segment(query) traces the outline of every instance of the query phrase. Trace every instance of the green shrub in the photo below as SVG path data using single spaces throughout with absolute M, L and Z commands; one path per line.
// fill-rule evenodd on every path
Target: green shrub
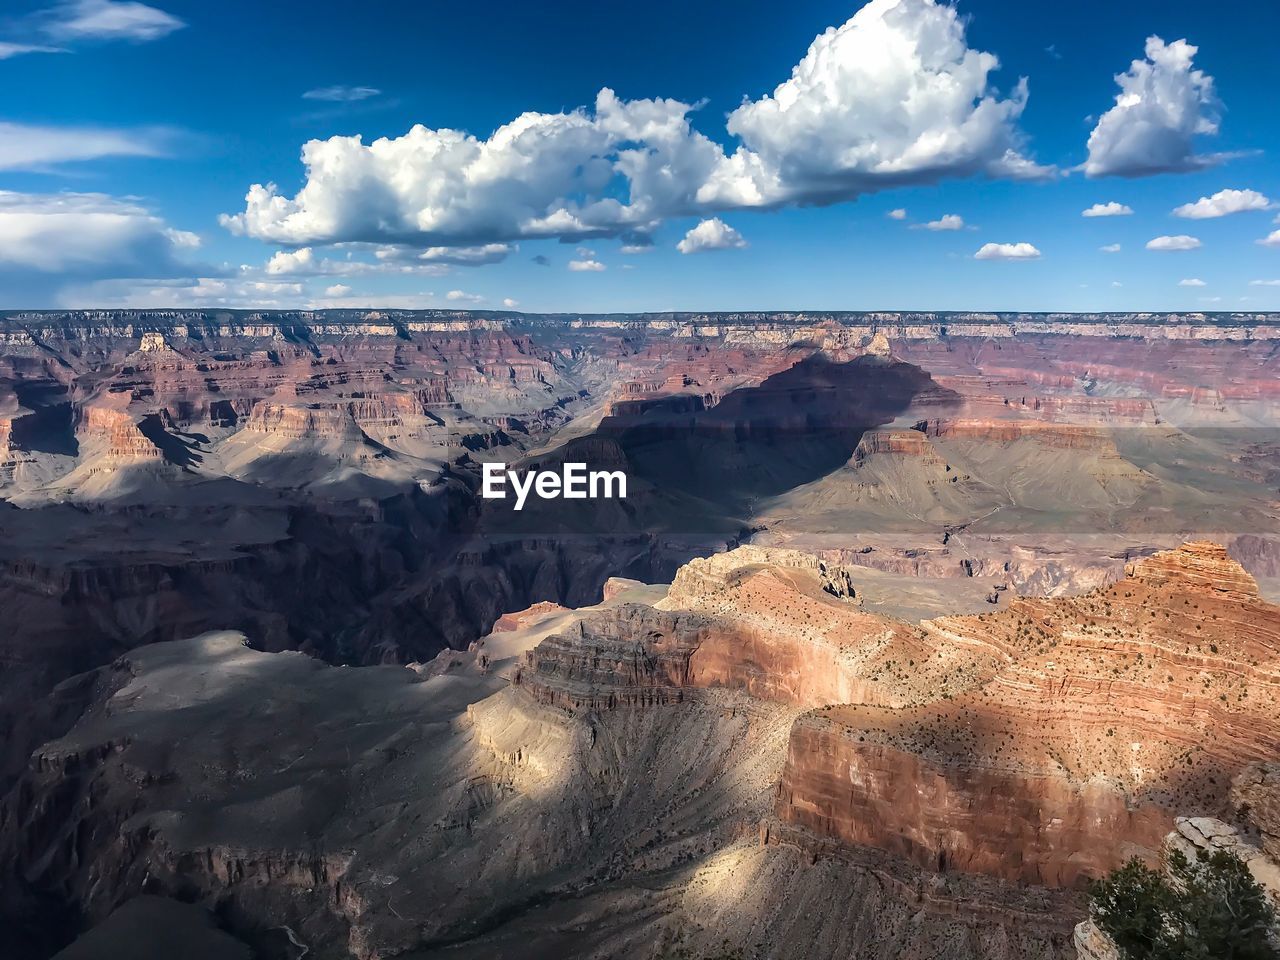
M 1219 850 L 1207 855 L 1202 852 L 1194 862 L 1177 850 L 1169 854 L 1166 872 L 1152 870 L 1136 858 L 1090 886 L 1090 914 L 1096 925 L 1113 940 L 1125 960 L 1280 960 L 1280 955 L 1267 936 L 1275 922 L 1275 912 L 1266 892 L 1256 883 L 1245 864 L 1231 852 Z

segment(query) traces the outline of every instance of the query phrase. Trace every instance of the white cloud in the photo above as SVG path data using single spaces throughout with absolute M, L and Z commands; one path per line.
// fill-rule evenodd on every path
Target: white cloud
M 475 266 L 499 262 L 516 248 L 506 244 L 490 244 L 476 247 L 435 247 L 424 250 L 402 246 L 382 245 L 373 247 L 375 262 L 362 260 L 346 259 L 318 256 L 312 247 L 304 247 L 274 253 L 263 269 L 267 275 L 326 276 L 343 276 L 374 274 L 441 276 L 450 273 L 453 266 Z
M 748 244 L 739 232 L 718 218 L 711 218 L 700 222 L 688 231 L 682 240 L 677 243 L 677 248 L 681 254 L 690 254 L 707 251 L 745 248 Z
M 72 0 L 56 7 L 49 13 L 44 32 L 59 39 L 129 40 L 139 42 L 158 39 L 186 26 L 183 21 L 159 9 L 131 0 Z
M 1202 246 L 1200 239 L 1186 235 L 1177 235 L 1169 236 L 1165 235 L 1154 238 L 1146 243 L 1146 249 L 1154 251 L 1186 251 L 1196 249 Z
M 516 246 L 505 243 L 490 243 L 475 246 L 461 247 L 433 246 L 424 250 L 400 245 L 380 245 L 375 250 L 375 256 L 382 261 L 469 266 L 477 266 L 501 262 L 511 253 L 517 250 Z
M 64 48 L 49 46 L 25 44 L 0 41 L 0 61 L 20 55 L 34 53 L 52 53 L 67 52 Z
M 459 289 L 449 290 L 446 295 L 446 299 L 453 302 L 463 302 L 476 304 L 484 301 L 485 297 L 481 295 L 469 293 Z
M 1122 246 L 1118 243 L 1112 243 L 1099 247 L 1100 252 L 1111 254 L 1120 252 Z
M 330 261 L 322 268 L 320 259 L 316 258 L 311 248 L 301 248 L 293 251 L 279 251 L 272 255 L 265 267 L 265 272 L 269 275 L 316 275 L 328 272 L 333 272 L 334 268 L 342 265 L 342 261 Z
M 1238 212 L 1270 209 L 1272 203 L 1265 195 L 1250 189 L 1242 190 L 1224 189 L 1208 197 L 1202 197 L 1193 203 L 1186 203 L 1175 208 L 1172 212 L 1174 216 L 1191 219 L 1206 219 L 1223 217 Z
M 901 221 L 907 217 L 907 211 L 903 208 L 896 208 L 888 212 L 886 216 L 892 219 Z
M 1178 282 L 1178 286 L 1183 287 L 1203 287 L 1207 285 L 1205 281 L 1197 278 L 1184 278 Z
M 358 136 L 308 142 L 302 149 L 308 182 L 293 199 L 282 196 L 272 184 L 251 187 L 244 212 L 221 220 L 233 232 L 289 244 L 357 241 L 469 246 L 527 237 L 582 238 L 613 234 L 650 223 L 654 205 L 688 203 L 689 182 L 698 180 L 693 165 L 706 167 L 720 148 L 691 133 L 685 116 L 691 107 L 675 101 L 620 101 L 607 89 L 598 96 L 594 116 L 581 109 L 559 114 L 525 113 L 483 141 L 462 132 L 416 126 L 402 137 L 364 144 Z M 631 202 L 625 205 L 607 189 L 619 174 L 631 180 Z M 650 149 L 622 149 L 640 142 Z
M 411 264 L 386 264 L 348 259 L 344 260 L 318 256 L 312 248 L 304 247 L 293 250 L 276 252 L 267 262 L 263 270 L 266 275 L 274 277 L 286 276 L 307 277 L 332 276 L 352 276 L 379 273 L 419 273 L 429 275 L 441 275 L 449 272 L 449 268 L 444 266 L 429 269 L 415 269 Z M 252 272 L 252 268 L 244 267 L 243 271 Z
M 1110 286 L 1114 288 L 1119 288 L 1123 286 L 1122 282 L 1118 281 L 1112 281 Z
M 1255 243 L 1266 246 L 1280 246 L 1280 230 L 1276 230 L 1269 233 L 1267 237 L 1257 240 Z
M 509 297 L 502 299 L 503 306 L 509 309 L 516 309 L 519 305 L 518 300 Z
M 1128 206 L 1115 201 L 1104 203 L 1096 203 L 1082 211 L 1082 216 L 1088 218 L 1120 216 L 1133 214 L 1133 210 Z
M 1250 281 L 1250 286 L 1271 287 L 1280 287 L 1280 279 L 1264 280 L 1259 279 Z
M 600 262 L 590 259 L 585 260 L 573 260 L 568 263 L 568 270 L 576 272 L 600 272 L 606 270 L 606 266 Z
M 32 194 L 0 190 L 0 288 L 7 306 L 40 307 L 66 305 L 69 290 L 110 278 L 152 278 L 163 280 L 210 270 L 190 263 L 184 258 L 201 243 L 197 235 L 172 228 L 164 220 L 134 202 L 92 193 Z
M 980 260 L 1023 260 L 1038 259 L 1042 253 L 1034 246 L 1027 242 L 1018 242 L 1016 243 L 986 243 L 974 254 L 974 258 Z
M 953 214 L 947 214 L 936 220 L 923 224 L 924 228 L 933 231 L 955 231 L 963 229 L 965 225 L 963 218 L 961 216 Z
M 734 209 L 843 201 L 874 190 L 982 173 L 999 177 L 1042 177 L 1047 171 L 1024 158 L 1017 122 L 1026 102 L 1026 83 L 1019 82 L 1004 100 L 989 82 L 998 59 L 967 47 L 963 22 L 951 5 L 933 0 L 872 0 L 842 26 L 818 36 L 789 79 L 767 97 L 742 104 L 728 118 L 728 129 L 739 141 L 731 153 L 690 126 L 691 104 L 662 99 L 621 101 L 607 88 L 598 93 L 594 108 L 551 114 L 527 111 L 483 140 L 461 131 L 416 126 L 403 136 L 364 143 L 360 137 L 335 137 L 304 144 L 305 186 L 290 198 L 269 182 L 250 187 L 243 212 L 220 219 L 233 232 L 293 246 L 357 241 L 455 246 L 547 237 L 570 241 L 650 232 L 664 219 Z
M 1198 48 L 1181 39 L 1168 44 L 1153 35 L 1146 40 L 1145 59 L 1133 61 L 1128 71 L 1114 78 L 1121 88 L 1113 107 L 1103 114 L 1090 134 L 1084 171 L 1089 177 L 1114 176 L 1132 177 L 1197 169 L 1216 163 L 1216 157 L 1197 155 L 1193 139 L 1198 135 L 1215 134 L 1218 130 L 1218 104 L 1211 76 L 1193 68 L 1192 60 Z
M 633 255 L 649 253 L 653 250 L 653 244 L 624 244 L 618 249 L 622 254 Z
M 348 285 L 342 284 L 335 284 L 325 288 L 325 295 L 329 297 L 344 297 L 348 295 L 352 292 L 352 288 Z
M 106 128 L 41 126 L 0 121 L 0 170 L 39 170 L 59 164 L 111 156 L 158 156 L 163 154 L 163 143 L 169 135 L 164 131 L 155 129 L 129 131 Z
M 1000 65 L 995 55 L 968 48 L 963 21 L 953 6 L 928 0 L 872 0 L 843 25 L 818 35 L 787 81 L 758 101 L 744 103 L 729 115 L 726 128 L 743 143 L 699 191 L 700 199 L 725 206 L 758 206 L 790 201 L 835 201 L 892 185 L 935 182 L 946 177 L 976 173 L 1024 178 L 1048 173 L 1021 156 L 1022 138 L 1015 126 L 1028 97 L 1025 81 L 1018 81 L 1008 99 L 1001 99 L 988 77 Z
M 382 92 L 378 89 L 366 86 L 354 86 L 335 85 L 308 90 L 301 95 L 305 99 L 333 102 L 354 102 L 377 96 Z
M 189 267 L 178 266 L 177 254 L 200 245 L 197 235 L 173 229 L 141 206 L 99 193 L 30 194 L 0 190 L 0 271 L 34 271 L 42 273 L 107 277 L 172 276 L 175 270 L 191 271 Z

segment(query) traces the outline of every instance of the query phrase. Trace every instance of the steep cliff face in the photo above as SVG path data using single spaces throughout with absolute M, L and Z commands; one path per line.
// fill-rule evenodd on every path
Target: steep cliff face
M 1231 776 L 1248 762 L 1273 756 L 1280 742 L 1271 720 L 1280 705 L 1280 609 L 1262 601 L 1252 580 L 1217 544 L 1197 543 L 1131 565 L 1126 579 L 1104 590 L 1072 600 L 1017 600 L 998 614 L 936 620 L 930 625 L 961 645 L 977 644 L 1000 651 L 1005 661 L 990 680 L 963 694 L 943 686 L 944 701 L 900 711 L 853 705 L 820 709 L 796 722 L 778 798 L 778 816 L 824 835 L 885 847 L 921 864 L 1053 885 L 1072 885 L 1101 874 L 1135 853 L 1153 857 L 1177 813 L 1218 813 L 1226 805 Z
M 977 640 L 967 650 L 951 649 L 945 632 L 859 611 L 848 569 L 800 552 L 747 546 L 686 563 L 657 607 L 634 605 L 581 621 L 571 632 L 547 638 L 528 653 L 518 681 L 540 700 L 579 710 L 609 709 L 623 705 L 656 705 L 697 699 L 699 690 L 719 689 L 742 690 L 757 699 L 803 707 L 851 701 L 897 707 L 930 700 L 940 684 L 958 691 L 989 677 L 1006 654 Z
M 363 438 L 352 416 L 345 411 L 333 408 L 288 406 L 279 404 L 263 402 L 255 405 L 243 428 L 248 431 L 289 439 L 358 440 Z
M 934 419 L 919 422 L 915 429 L 927 437 L 946 440 L 971 440 L 1005 444 L 1029 439 L 1055 449 L 1100 451 L 1118 457 L 1114 443 L 1101 428 L 1085 424 L 1064 424 L 1029 420 Z
M 927 440 L 925 433 L 918 430 L 875 430 L 866 432 L 855 449 L 853 459 L 858 462 L 864 461 L 876 455 L 896 455 L 913 458 L 919 458 L 923 464 L 930 466 L 945 466 L 945 462 Z
M 1280 861 L 1280 763 L 1272 762 L 1249 764 L 1233 781 L 1230 798 L 1237 817 L 1246 823 L 1258 835 L 1262 849 L 1274 860 Z
M 130 461 L 150 461 L 159 464 L 163 459 L 163 452 L 144 435 L 130 415 L 124 411 L 106 407 L 90 406 L 81 411 L 79 431 L 85 442 L 99 445 L 102 454 L 111 464 Z

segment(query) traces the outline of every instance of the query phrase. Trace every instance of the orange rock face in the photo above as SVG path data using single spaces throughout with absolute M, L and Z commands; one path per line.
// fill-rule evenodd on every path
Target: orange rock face
M 774 811 L 780 820 L 822 837 L 880 848 L 930 870 L 985 874 L 1009 881 L 1073 888 L 1136 855 L 1155 859 L 1175 816 L 1220 814 L 1229 803 L 1231 778 L 1251 762 L 1273 758 L 1280 748 L 1280 609 L 1262 600 L 1252 579 L 1215 543 L 1192 543 L 1129 565 L 1125 580 L 1073 599 L 1014 599 L 1007 609 L 984 615 L 944 617 L 914 625 L 862 611 L 851 600 L 844 568 L 792 551 L 747 547 L 686 564 L 659 608 L 630 603 L 589 617 L 530 651 L 517 681 L 542 702 L 580 711 L 678 703 L 712 687 L 743 690 L 756 697 L 812 708 L 794 723 Z
M 512 632 L 530 625 L 554 613 L 564 612 L 569 609 L 557 603 L 547 601 L 540 601 L 521 611 L 505 613 L 496 621 L 492 629 L 492 633 Z
M 84 436 L 105 442 L 107 456 L 122 459 L 135 459 L 161 461 L 162 453 L 139 429 L 131 416 L 125 412 L 106 407 L 90 406 L 83 409 L 81 414 L 80 431 Z
M 935 419 L 921 422 L 916 427 L 923 435 L 940 439 L 975 440 L 1004 443 L 1030 439 L 1054 448 L 1114 451 L 1114 443 L 1103 431 L 1093 426 L 1021 420 Z
M 931 462 L 935 461 L 941 464 L 941 459 L 920 430 L 869 430 L 863 435 L 854 453 L 854 461 L 860 461 L 875 454 L 895 454 L 905 456 L 923 458 Z
M 809 707 L 851 701 L 898 707 L 925 701 L 950 676 L 958 683 L 973 683 L 994 673 L 1000 654 L 996 649 L 945 650 L 941 634 L 858 609 L 844 568 L 795 551 L 746 547 L 689 563 L 680 570 L 661 609 L 631 603 L 580 621 L 566 634 L 549 637 L 528 653 L 520 682 L 540 700 L 574 709 L 603 709 L 620 705 L 679 702 L 700 688 L 718 687 L 743 690 L 759 698 Z
M 1274 721 L 1280 710 L 1280 609 L 1261 600 L 1252 579 L 1217 544 L 1195 543 L 1130 565 L 1126 579 L 1104 590 L 1068 600 L 1015 600 L 1006 611 L 974 617 L 948 617 L 925 624 L 958 644 L 999 651 L 1003 662 L 990 679 L 961 692 L 944 685 L 937 702 L 896 711 L 859 703 L 819 709 L 796 722 L 778 798 L 777 815 L 823 835 L 883 847 L 928 867 L 961 870 L 1050 885 L 1077 885 L 1136 854 L 1154 857 L 1176 814 L 1219 813 L 1227 801 L 1231 777 L 1249 762 L 1276 756 L 1280 740 Z
M 263 402 L 255 405 L 252 413 L 245 425 L 245 430 L 293 439 L 358 439 L 360 435 L 353 419 L 345 411 L 333 408 L 294 406 Z

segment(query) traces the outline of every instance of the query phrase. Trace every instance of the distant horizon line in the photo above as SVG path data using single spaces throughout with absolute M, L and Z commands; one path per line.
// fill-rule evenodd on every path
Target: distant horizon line
M 1132 310 L 994 310 L 972 309 L 886 309 L 864 308 L 818 309 L 641 310 L 589 311 L 558 310 L 530 311 L 507 309 L 435 307 L 408 308 L 371 306 L 356 307 L 237 307 L 209 306 L 169 307 L 86 307 L 0 308 L 0 321 L 25 316 L 52 316 L 84 314 L 157 315 L 207 314 L 258 315 L 356 315 L 376 313 L 391 316 L 411 316 L 415 315 L 490 318 L 642 318 L 803 317 L 824 318 L 889 316 L 893 317 L 1022 318 L 1144 318 L 1183 319 L 1247 318 L 1257 322 L 1280 322 L 1280 310 L 1188 310 L 1166 309 Z

